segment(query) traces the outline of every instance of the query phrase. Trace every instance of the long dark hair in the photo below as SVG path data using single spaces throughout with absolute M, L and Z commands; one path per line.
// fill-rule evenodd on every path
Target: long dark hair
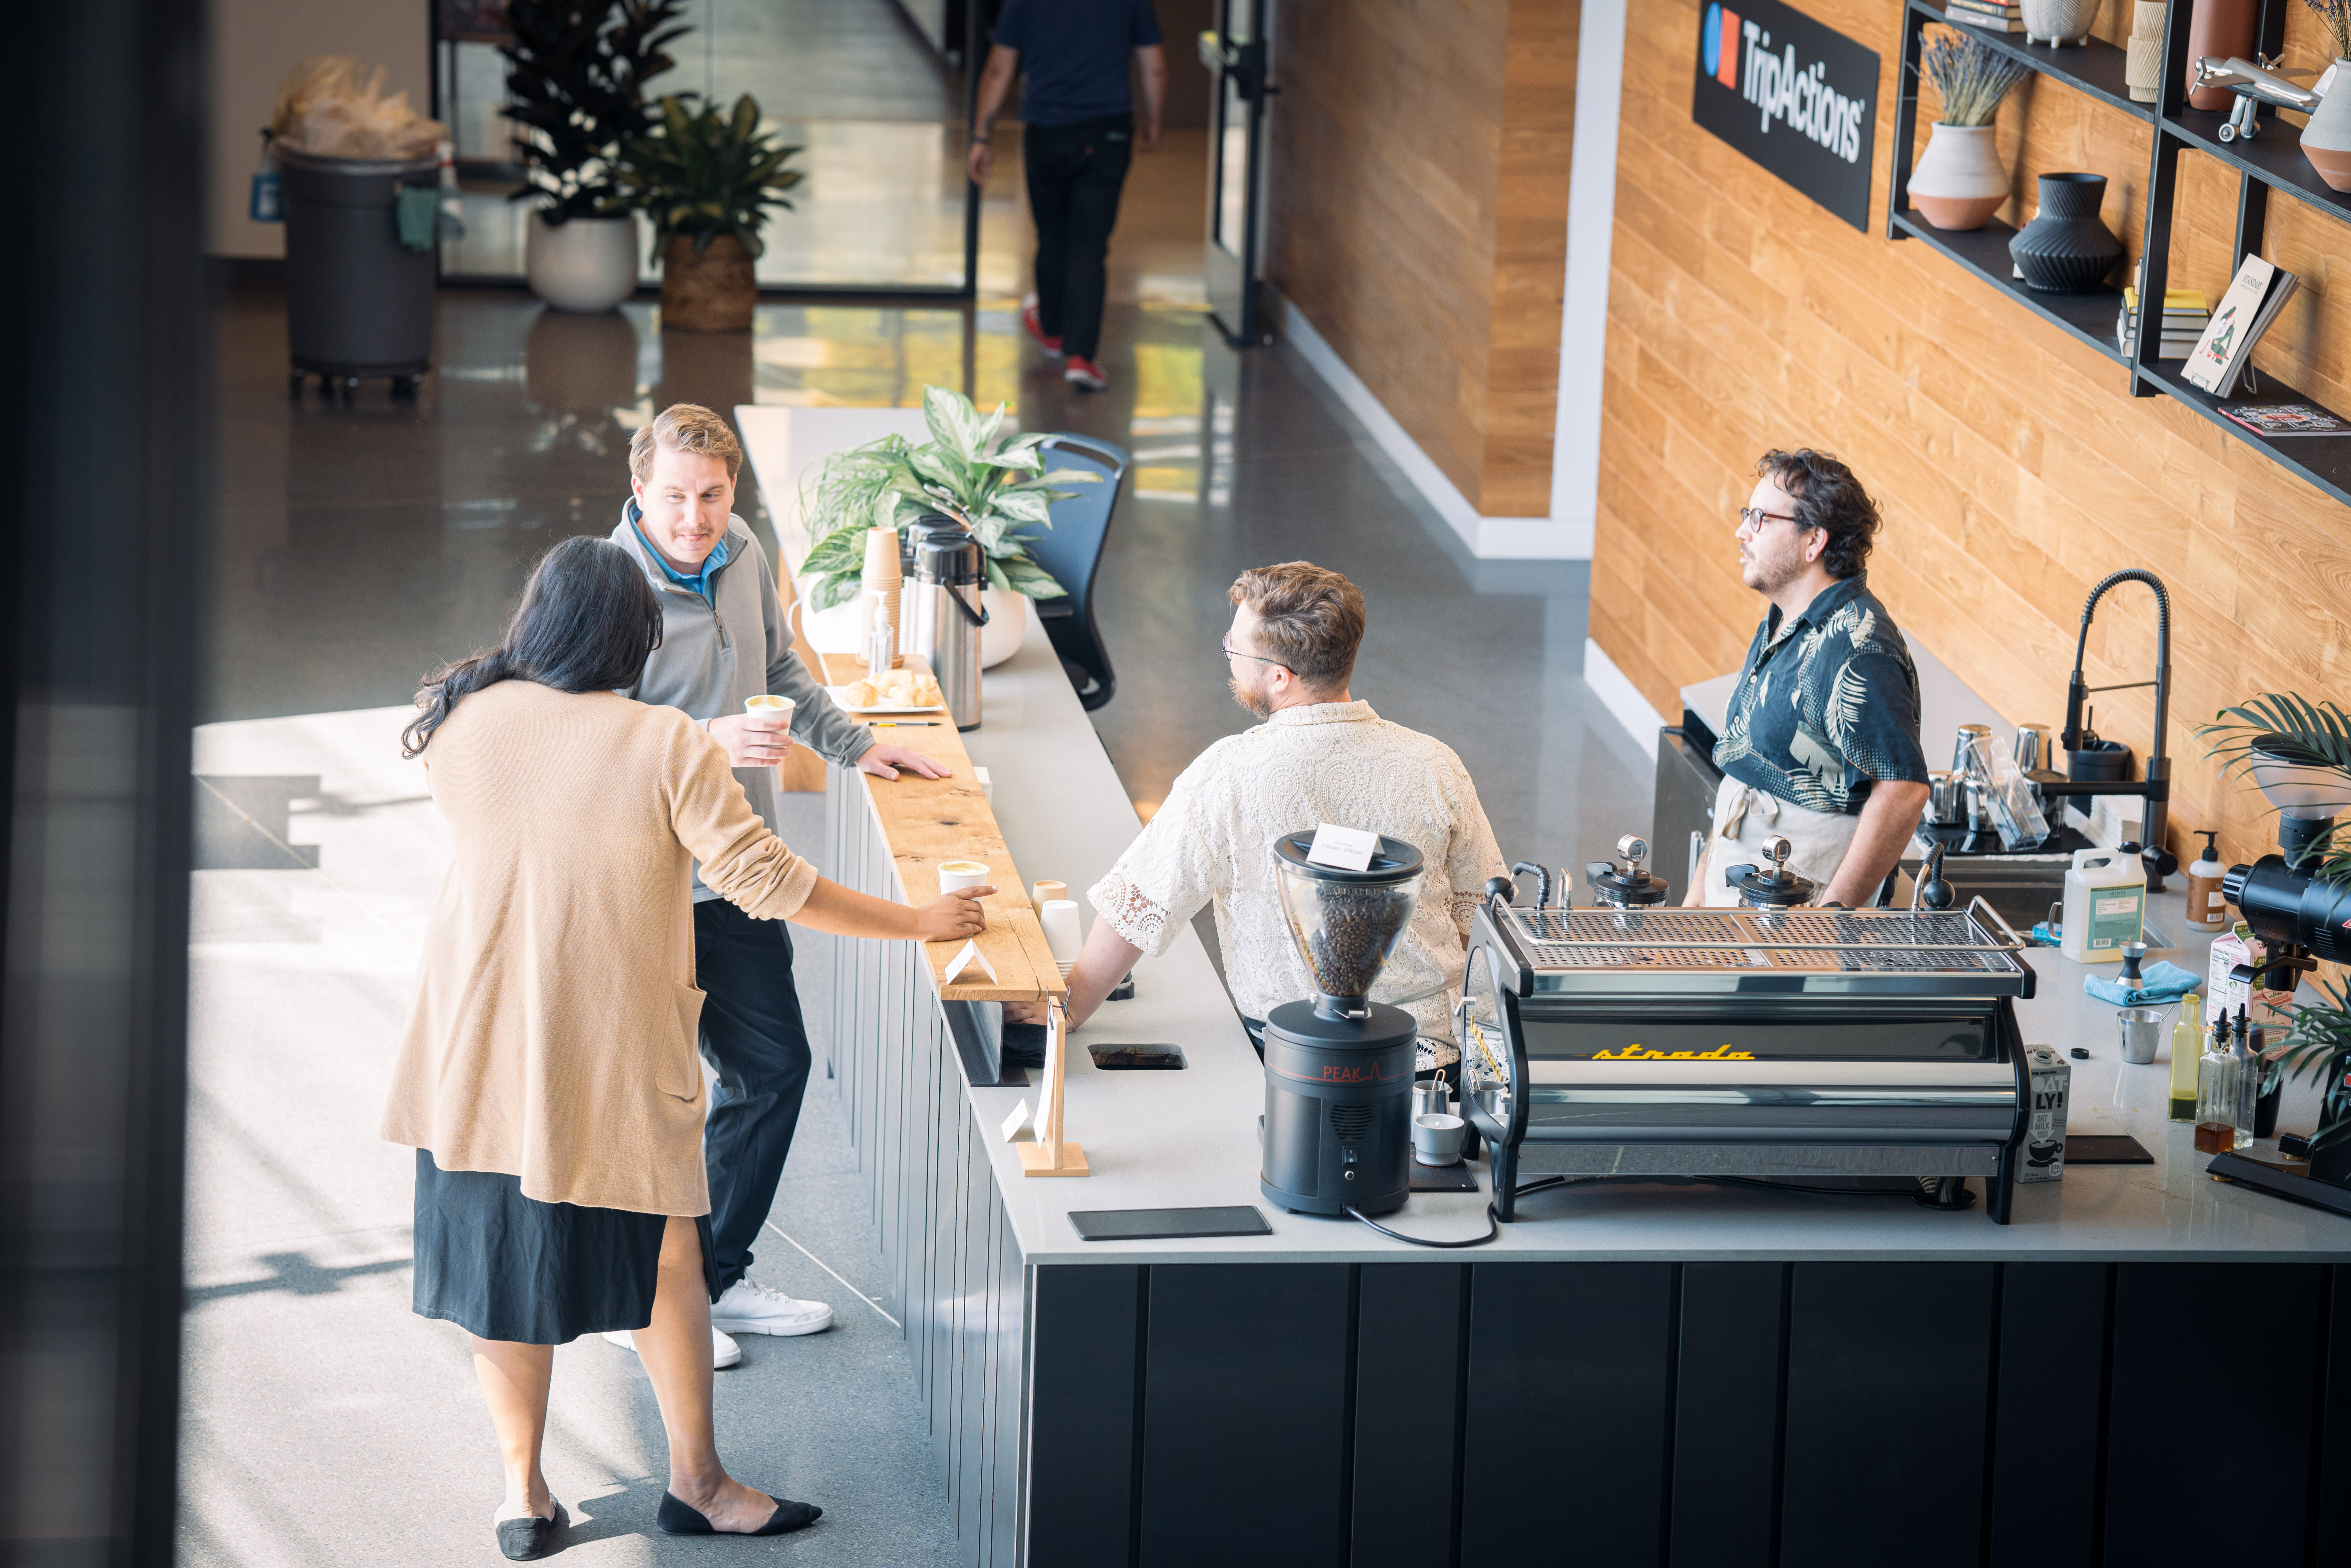
M 566 539 L 550 549 L 531 574 L 501 645 L 434 671 L 416 700 L 422 712 L 402 733 L 403 757 L 413 758 L 423 751 L 432 735 L 465 696 L 505 679 L 528 680 L 570 694 L 635 686 L 652 653 L 661 645 L 663 621 L 659 601 L 638 564 L 623 549 L 606 539 L 582 537 Z

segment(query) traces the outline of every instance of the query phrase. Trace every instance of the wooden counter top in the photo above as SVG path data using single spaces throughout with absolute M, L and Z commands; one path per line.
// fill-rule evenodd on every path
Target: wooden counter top
M 963 945 L 958 941 L 922 945 L 941 1000 L 987 1001 L 1037 1000 L 1067 994 L 1065 986 L 1029 902 L 1029 884 L 1015 863 L 975 774 L 974 765 L 957 731 L 941 710 L 937 727 L 907 727 L 877 731 L 878 738 L 908 747 L 951 769 L 951 778 L 934 780 L 904 769 L 894 781 L 859 772 L 910 904 L 920 904 L 938 895 L 940 863 L 972 860 L 988 865 L 997 892 L 984 900 L 987 925 L 977 940 L 980 952 L 996 969 L 996 980 L 969 966 L 953 985 L 945 980 L 946 968 Z M 829 684 L 842 685 L 863 677 L 865 664 L 852 655 L 820 655 Z M 909 654 L 905 665 L 928 672 L 921 660 Z

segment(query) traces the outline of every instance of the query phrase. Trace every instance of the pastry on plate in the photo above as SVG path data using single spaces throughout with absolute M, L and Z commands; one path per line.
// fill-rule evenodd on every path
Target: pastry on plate
M 883 700 L 882 695 L 873 683 L 866 680 L 859 680 L 847 686 L 844 693 L 848 706 L 853 708 L 866 708 L 880 706 Z

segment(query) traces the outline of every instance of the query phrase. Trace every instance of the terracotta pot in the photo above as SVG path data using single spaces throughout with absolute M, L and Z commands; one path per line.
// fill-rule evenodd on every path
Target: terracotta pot
M 733 235 L 718 235 L 698 257 L 690 237 L 673 236 L 664 251 L 661 293 L 662 326 L 666 329 L 711 332 L 747 331 L 751 326 L 758 296 L 753 257 Z
M 2105 176 L 2079 172 L 2045 173 L 2039 177 L 2040 210 L 2036 218 L 2010 241 L 2011 257 L 2029 287 L 2044 292 L 2086 293 L 2095 291 L 2124 256 L 2125 246 L 2100 222 L 2099 214 L 2107 183 Z
M 2337 58 L 2335 83 L 2309 119 L 2301 135 L 2301 147 L 2306 158 L 2328 187 L 2338 192 L 2351 191 L 2351 62 Z
M 1929 140 L 1907 188 L 1910 203 L 1928 223 L 1946 231 L 1980 229 L 2009 198 L 2011 179 L 1998 154 L 1995 126 L 1959 126 L 1936 121 L 1931 127 Z
M 2234 105 L 2236 95 L 2223 88 L 2195 89 L 2196 63 L 2200 57 L 2251 57 L 2253 51 L 2261 0 L 2194 0 L 2183 81 L 2189 89 L 2188 104 L 2196 110 L 2222 112 Z

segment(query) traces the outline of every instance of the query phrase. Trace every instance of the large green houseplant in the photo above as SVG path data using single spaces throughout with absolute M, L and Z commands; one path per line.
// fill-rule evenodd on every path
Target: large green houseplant
M 986 416 L 962 393 L 933 385 L 925 389 L 924 412 L 929 440 L 917 444 L 893 434 L 827 457 L 806 487 L 801 503 L 813 542 L 801 571 L 813 580 L 810 608 L 821 611 L 854 599 L 861 586 L 866 530 L 879 527 L 902 530 L 921 516 L 942 513 L 966 524 L 983 547 L 989 586 L 1036 599 L 1063 597 L 1067 591 L 1029 556 L 1027 543 L 1050 524 L 1049 507 L 1076 495 L 1059 485 L 1100 482 L 1100 475 L 1078 469 L 1047 469 L 1038 449 L 1045 435 L 1006 433 L 1003 405 Z
M 662 99 L 656 126 L 624 145 L 619 179 L 631 204 L 647 214 L 654 229 L 653 249 L 663 267 L 663 325 L 666 328 L 714 331 L 748 329 L 758 293 L 753 264 L 765 249 L 761 233 L 771 207 L 792 207 L 785 194 L 804 177 L 785 164 L 804 149 L 782 144 L 777 134 L 761 129 L 762 110 L 747 92 L 726 113 L 713 104 L 690 111 L 684 94 Z
M 2257 755 L 2334 772 L 2344 778 L 2346 796 L 2351 798 L 2351 716 L 2332 701 L 2313 703 L 2294 694 L 2265 694 L 2222 710 L 2198 732 L 2209 741 L 2207 755 L 2221 763 L 2223 775 L 2250 776 Z M 2346 1074 L 2351 1072 L 2351 986 L 2314 975 L 2310 982 L 2320 1001 L 2291 1004 L 2291 1020 L 2283 1053 L 2270 1069 L 2273 1079 L 2312 1076 L 2322 1085 L 2325 1108 L 2314 1147 L 2336 1144 L 2351 1135 L 2351 1088 L 2346 1088 Z M 2351 823 L 2336 822 L 2298 856 L 2294 867 L 2326 882 L 2351 883 Z

